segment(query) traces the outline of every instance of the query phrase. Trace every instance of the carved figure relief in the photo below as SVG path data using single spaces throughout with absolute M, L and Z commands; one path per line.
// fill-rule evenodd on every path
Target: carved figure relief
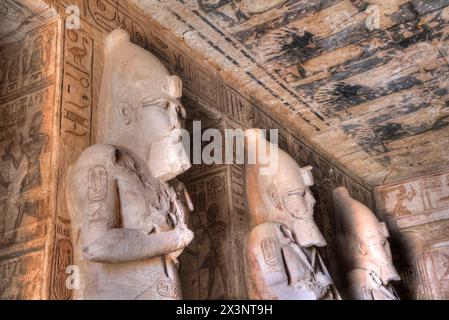
M 313 219 L 313 212 L 315 200 L 309 188 L 313 185 L 313 179 L 311 173 L 312 167 L 301 168 L 285 151 L 279 150 L 278 165 L 274 173 L 264 174 L 260 173 L 261 163 L 258 158 L 255 164 L 246 164 L 246 186 L 249 210 L 252 229 L 248 237 L 248 249 L 247 254 L 249 274 L 247 280 L 251 299 L 283 299 L 306 300 L 340 299 L 339 294 L 316 248 L 326 246 L 325 241 Z M 270 144 L 262 134 L 260 130 L 252 129 L 245 132 L 247 142 L 255 145 Z
M 6 169 L 4 174 L 0 173 L 5 200 L 1 202 L 0 221 L 0 243 L 6 245 L 14 242 L 19 228 L 21 227 L 23 218 L 27 216 L 39 219 L 39 203 L 35 200 L 28 200 L 25 195 L 29 192 L 42 186 L 41 159 L 45 147 L 49 141 L 49 136 L 42 132 L 44 119 L 43 111 L 37 111 L 47 106 L 48 91 L 44 90 L 8 103 L 4 106 L 3 116 L 9 116 L 9 121 L 5 121 L 1 129 L 3 140 L 3 150 L 1 155 L 2 167 Z M 30 114 L 34 109 L 35 113 Z
M 192 240 L 193 234 L 185 224 L 186 207 L 180 200 L 178 190 L 166 183 L 190 167 L 189 160 L 182 148 L 182 142 L 176 131 L 185 112 L 178 99 L 181 97 L 181 80 L 175 76 L 171 76 L 159 60 L 147 51 L 131 43 L 129 33 L 117 28 L 105 39 L 105 60 L 99 106 L 102 126 L 99 130 L 97 139 L 100 143 L 85 150 L 68 174 L 67 203 L 72 219 L 72 234 L 76 235 L 74 246 L 74 264 L 81 267 L 81 288 L 73 293 L 75 299 L 182 299 L 178 270 L 178 256 Z
M 21 89 L 24 87 L 33 85 L 44 78 L 51 76 L 54 71 L 52 68 L 55 54 L 55 32 L 53 28 L 48 27 L 43 29 L 41 28 L 28 32 L 21 41 L 11 44 L 0 46 L 0 58 L 2 62 L 0 75 L 2 79 L 0 83 L 0 95 L 6 95 Z
M 339 248 L 342 270 L 346 278 L 346 294 L 349 299 L 360 300 L 399 300 L 391 282 L 400 280 L 400 277 L 392 261 L 392 257 L 388 241 L 389 234 L 385 223 L 380 223 L 374 214 L 365 206 L 352 198 L 346 188 L 340 187 L 333 191 L 334 204 L 336 212 L 338 247 Z
M 224 292 L 228 292 L 227 283 L 228 285 L 225 261 L 225 254 L 223 245 L 226 238 L 226 226 L 224 222 L 217 219 L 220 212 L 220 207 L 216 204 L 211 204 L 207 210 L 206 214 L 207 218 L 207 224 L 203 228 L 203 237 L 199 240 L 203 245 L 206 240 L 209 242 L 209 250 L 203 262 L 200 267 L 200 269 L 207 269 L 209 274 L 207 298 L 213 298 L 213 291 L 216 287 L 218 278 L 220 281 L 220 285 L 223 285 Z
M 227 205 L 228 197 L 226 175 L 222 170 L 217 172 L 217 168 L 208 169 L 213 171 L 199 177 L 190 177 L 194 180 L 187 183 L 195 209 L 192 213 L 189 225 L 195 233 L 195 239 L 189 247 L 182 259 L 183 279 L 183 286 L 188 287 L 190 299 L 228 299 L 231 293 L 230 280 L 230 263 L 228 246 L 229 242 L 229 209 Z M 197 272 L 193 273 L 189 266 L 196 265 Z
M 13 259 L 3 260 L 0 264 L 0 299 L 11 300 L 39 299 L 42 283 L 40 279 L 42 272 L 40 269 L 43 253 L 32 253 Z
M 401 275 L 406 281 L 405 285 L 408 291 L 417 299 L 449 299 L 448 273 L 448 261 L 449 251 L 448 242 L 449 220 L 444 220 L 433 223 L 414 226 L 403 230 L 404 243 L 406 244 L 405 248 L 407 255 L 407 261 L 410 265 L 409 269 L 413 270 L 413 273 L 407 274 L 407 268 L 400 267 Z

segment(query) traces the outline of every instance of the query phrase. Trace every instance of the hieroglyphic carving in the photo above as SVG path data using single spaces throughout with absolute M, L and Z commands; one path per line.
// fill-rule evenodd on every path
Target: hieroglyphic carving
M 215 108 L 219 107 L 220 100 L 219 87 L 219 82 L 217 76 L 210 71 L 196 63 L 189 57 L 172 46 L 170 48 L 170 67 L 174 73 L 180 76 L 183 81 L 186 96 L 197 101 L 203 105 Z M 160 53 L 161 50 L 156 50 L 156 53 Z M 156 45 L 155 48 L 159 48 Z
M 82 29 L 64 31 L 63 66 L 61 116 L 61 154 L 60 165 L 63 172 L 74 162 L 81 152 L 91 144 L 92 140 L 91 134 L 93 99 L 93 81 L 94 41 L 91 35 L 83 28 L 87 24 L 81 23 Z M 55 223 L 55 244 L 53 254 L 50 297 L 54 299 L 66 300 L 71 298 L 73 292 L 67 289 L 66 284 L 67 277 L 66 268 L 73 259 L 73 250 L 71 242 L 70 222 L 65 205 L 64 182 L 65 175 L 62 175 L 58 183 L 58 211 Z M 105 190 L 92 189 L 92 197 L 103 197 Z
M 244 181 L 244 177 L 243 167 L 240 165 L 233 164 L 231 167 L 232 191 L 232 200 L 234 212 L 236 214 L 239 216 L 245 216 L 246 212 L 245 196 L 244 185 L 243 186 Z
M 7 262 L 0 265 L 0 296 L 3 296 L 4 293 L 7 289 L 11 287 L 11 285 L 13 278 L 16 274 L 18 267 L 18 262 L 14 260 L 13 261 Z
M 157 33 L 158 30 L 152 30 L 148 31 L 148 36 L 150 45 L 150 51 L 151 51 L 167 65 L 172 67 L 172 73 L 173 71 L 174 65 L 171 64 L 173 45 L 170 44 L 166 39 L 162 39 Z M 185 85 L 184 81 L 183 84 Z
M 45 24 L 46 20 L 54 17 L 55 13 L 50 6 L 39 1 L 25 0 L 4 0 L 0 5 L 0 43 L 11 43 L 20 40 L 23 36 L 25 30 L 30 30 L 43 24 Z M 39 15 L 35 13 L 39 11 Z
M 56 255 L 55 260 L 57 269 L 55 274 L 54 293 L 58 300 L 66 300 L 70 299 L 71 295 L 71 290 L 66 286 L 67 278 L 67 269 L 73 262 L 73 250 L 72 243 L 67 239 L 59 239 L 56 245 Z
M 0 39 L 1 42 L 6 42 L 5 40 L 17 33 L 25 24 L 29 23 L 28 18 L 25 13 L 16 6 L 14 2 L 7 0 L 4 2 L 0 3 L 0 16 L 1 20 Z
M 398 269 L 404 282 L 404 294 L 415 299 L 449 299 L 449 289 L 444 279 L 447 275 L 446 268 L 447 261 L 445 258 L 449 250 L 449 219 L 448 206 L 449 192 L 448 173 L 444 172 L 436 175 L 413 179 L 396 185 L 382 186 L 374 189 L 374 194 L 378 214 L 392 226 L 393 236 L 397 241 L 392 247 L 392 252 L 406 252 L 405 257 L 402 253 L 396 255 Z
M 262 250 L 266 264 L 270 267 L 278 266 L 279 262 L 279 257 L 277 253 L 278 249 L 276 247 L 276 241 L 272 238 L 267 238 L 262 240 L 261 244 Z
M 38 299 L 42 297 L 44 256 L 44 243 L 47 233 L 47 222 L 53 211 L 54 165 L 53 127 L 55 118 L 56 75 L 57 65 L 56 61 L 59 41 L 58 24 L 53 18 L 50 8 L 42 3 L 25 1 L 18 5 L 16 1 L 9 0 L 1 5 L 19 10 L 15 16 L 19 19 L 18 24 L 7 34 L 2 36 L 2 44 L 0 48 L 1 69 L 0 74 L 0 214 L 0 281 L 2 285 L 0 298 L 11 299 Z M 41 15 L 36 15 L 34 11 L 38 7 L 42 10 Z
M 0 96 L 6 96 L 16 93 L 21 90 L 28 90 L 40 84 L 45 79 L 50 82 L 55 71 L 54 64 L 56 49 L 56 35 L 55 24 L 51 24 L 47 26 L 38 28 L 31 31 L 27 32 L 21 41 L 0 46 L 0 58 L 1 62 L 0 73 Z
M 191 62 L 187 56 L 182 53 L 175 50 L 171 50 L 171 58 L 170 63 L 172 67 L 173 72 L 179 76 L 182 80 L 185 85 L 185 88 L 193 92 L 194 87 L 193 83 L 195 75 L 195 64 Z
M 427 213 L 428 222 L 434 220 L 438 220 L 443 218 L 448 219 L 449 215 L 444 213 L 449 206 L 449 186 L 447 182 L 448 173 L 443 173 L 410 181 L 397 185 L 380 187 L 375 189 L 376 201 L 379 214 L 383 217 L 398 220 L 398 223 L 408 223 L 414 219 L 419 219 L 420 215 Z
M 0 300 L 7 300 L 18 299 L 22 300 L 29 299 L 41 299 L 42 276 L 43 252 L 36 252 L 11 259 L 4 259 L 4 257 L 0 257 Z
M 405 276 L 404 283 L 412 298 L 419 299 L 449 299 L 449 288 L 448 284 L 449 266 L 449 220 L 432 223 L 413 227 L 402 230 L 400 235 L 407 253 L 407 264 L 401 265 L 399 269 L 400 273 Z
M 104 201 L 107 197 L 107 188 L 108 180 L 106 168 L 103 166 L 96 166 L 90 169 L 89 168 L 88 179 L 88 196 L 90 201 Z
M 222 84 L 220 88 L 221 93 L 220 106 L 224 113 L 232 119 L 246 128 L 252 127 L 255 115 L 255 107 L 245 98 L 232 88 L 226 85 Z
M 75 146 L 81 150 L 89 146 L 90 139 L 90 135 L 92 104 L 92 74 L 93 52 L 93 40 L 85 31 L 81 30 L 65 30 L 65 37 L 64 58 L 63 97 L 62 117 L 63 137 L 65 144 L 71 144 L 75 141 Z
M 194 86 L 196 95 L 200 97 L 204 100 L 206 105 L 215 106 L 219 105 L 219 84 L 218 79 L 213 72 L 204 68 L 199 65 L 197 65 L 195 69 L 195 76 L 192 82 Z
M 98 25 L 104 30 L 109 32 L 117 28 L 122 28 L 130 33 L 132 41 L 138 45 L 147 48 L 147 38 L 145 28 L 140 25 L 122 6 L 121 2 L 117 0 L 86 0 L 85 4 L 91 16 Z
M 48 126 L 49 119 L 44 120 L 44 112 L 51 111 L 51 96 L 52 88 L 48 88 L 35 92 L 7 102 L 2 107 L 2 120 L 0 145 L 1 149 L 1 169 L 0 173 L 2 183 L 0 219 L 0 245 L 7 245 L 15 243 L 20 228 L 25 220 L 32 219 L 27 223 L 34 223 L 44 218 L 40 213 L 41 211 L 39 201 L 45 199 L 45 194 L 40 196 L 36 189 L 42 188 L 44 183 L 48 188 L 48 177 L 50 173 L 47 171 L 44 178 L 41 168 L 43 153 L 45 153 L 45 158 L 49 159 L 49 152 L 44 152 L 44 148 L 49 144 L 49 138 L 50 134 Z
M 164 280 L 160 280 L 157 285 L 157 290 L 160 295 L 165 297 L 174 298 L 178 298 L 180 293 L 176 285 L 173 283 L 169 281 Z

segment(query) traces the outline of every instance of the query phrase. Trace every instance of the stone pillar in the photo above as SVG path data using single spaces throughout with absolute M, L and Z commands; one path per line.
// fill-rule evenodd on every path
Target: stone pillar
M 52 222 L 56 208 L 56 193 L 59 143 L 58 130 L 60 71 L 61 26 L 55 10 L 42 1 L 15 1 L 7 0 L 0 4 L 0 131 L 0 299 L 48 299 L 49 270 L 52 233 Z
M 194 240 L 182 255 L 180 274 L 183 286 L 184 299 L 248 299 L 245 281 L 246 270 L 243 262 L 246 257 L 246 236 L 249 228 L 249 224 L 244 195 L 244 171 L 242 165 L 235 164 L 211 165 L 193 165 L 192 169 L 187 172 L 182 179 L 185 184 L 194 204 L 194 211 L 188 216 L 189 227 L 195 234 Z M 211 119 L 198 118 L 194 120 L 202 120 L 202 130 L 210 128 L 219 129 L 224 138 L 224 129 L 231 129 L 235 124 L 220 120 L 211 123 Z M 186 107 L 192 113 L 192 103 Z

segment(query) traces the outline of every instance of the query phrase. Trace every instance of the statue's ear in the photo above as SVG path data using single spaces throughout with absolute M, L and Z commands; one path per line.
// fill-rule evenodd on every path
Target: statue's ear
M 132 106 L 128 103 L 124 102 L 120 102 L 118 105 L 118 112 L 120 115 L 125 125 L 128 126 L 130 125 L 132 121 L 132 117 L 133 111 Z
M 274 207 L 280 210 L 284 209 L 283 208 L 280 197 L 276 189 L 272 186 L 271 186 L 266 190 L 269 200 L 270 198 L 270 201 Z

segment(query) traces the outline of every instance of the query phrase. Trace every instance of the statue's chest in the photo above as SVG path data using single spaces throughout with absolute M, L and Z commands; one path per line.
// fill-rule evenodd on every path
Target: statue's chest
M 126 228 L 140 228 L 153 225 L 160 230 L 171 229 L 169 215 L 173 212 L 174 208 L 173 201 L 173 192 L 168 185 L 151 183 L 135 173 L 124 172 L 120 170 L 116 171 L 117 190 L 117 204 L 120 209 L 120 217 L 122 226 Z

